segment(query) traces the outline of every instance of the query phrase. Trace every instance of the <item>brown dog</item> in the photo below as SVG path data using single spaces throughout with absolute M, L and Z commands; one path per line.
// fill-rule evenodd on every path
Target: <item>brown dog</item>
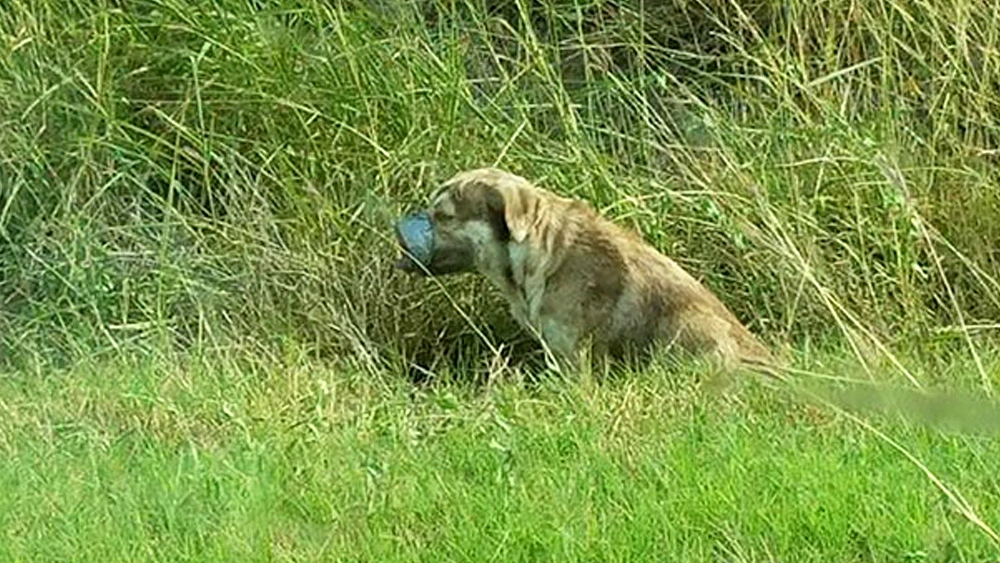
M 583 353 L 590 352 L 593 357 L 620 358 L 651 352 L 658 345 L 674 344 L 694 354 L 708 353 L 727 368 L 742 363 L 769 365 L 770 353 L 707 287 L 636 235 L 599 216 L 592 207 L 581 201 L 561 197 L 540 188 L 521 177 L 492 167 L 458 173 L 435 193 L 428 211 L 406 217 L 396 228 L 405 255 L 399 266 L 408 272 L 436 275 L 476 271 L 486 276 L 508 299 L 513 316 L 539 339 L 561 365 L 578 366 Z

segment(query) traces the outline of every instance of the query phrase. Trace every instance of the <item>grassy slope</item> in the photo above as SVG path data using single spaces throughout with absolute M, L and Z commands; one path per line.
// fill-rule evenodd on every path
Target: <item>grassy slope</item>
M 1000 76 L 1000 21 L 986 2 L 797 3 L 756 23 L 728 8 L 649 22 L 622 12 L 567 6 L 533 14 L 530 28 L 513 9 L 507 25 L 477 9 L 430 1 L 424 11 L 283 1 L 255 13 L 236 0 L 201 4 L 166 0 L 137 3 L 129 10 L 69 1 L 14 2 L 0 14 L 3 34 L 0 98 L 0 557 L 7 559 L 292 559 L 321 553 L 331 559 L 634 559 L 649 554 L 739 560 L 983 560 L 998 546 L 901 451 L 842 413 L 751 387 L 722 397 L 704 392 L 696 369 L 662 367 L 592 387 L 554 381 L 535 386 L 507 372 L 494 387 L 476 386 L 492 355 L 473 325 L 495 344 L 516 336 L 494 296 L 472 279 L 420 284 L 391 272 L 389 221 L 456 168 L 497 163 L 593 202 L 690 266 L 772 342 L 789 342 L 796 364 L 818 373 L 985 392 L 1000 383 L 1000 363 L 990 331 L 1000 313 L 1000 194 L 995 164 Z M 877 418 L 877 427 L 964 497 L 992 530 L 1000 527 L 997 439 L 961 436 Z M 402 373 L 432 373 L 428 385 L 414 387 Z M 671 51 L 654 46 L 666 33 Z

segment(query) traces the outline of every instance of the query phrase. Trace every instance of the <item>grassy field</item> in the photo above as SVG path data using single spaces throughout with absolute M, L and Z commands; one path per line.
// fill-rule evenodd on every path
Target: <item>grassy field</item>
M 89 560 L 430 560 L 1000 561 L 1000 424 L 992 406 L 1000 374 L 1000 14 L 985 0 L 875 0 L 868 2 L 592 2 L 136 1 L 10 0 L 0 8 L 0 560 Z M 664 358 L 643 371 L 579 382 L 548 373 L 495 294 L 475 277 L 422 282 L 393 271 L 392 220 L 460 168 L 495 164 L 592 203 L 684 263 L 797 368 L 794 382 L 816 396 L 739 379 L 720 389 L 698 364 Z M 902 390 L 949 394 L 929 405 L 912 398 L 896 411 L 868 408 Z
M 144 360 L 5 379 L 3 390 L 0 556 L 5 560 L 172 561 L 360 560 L 371 561 L 649 560 L 806 561 L 996 561 L 996 539 L 970 519 L 994 525 L 1000 518 L 1000 483 L 996 469 L 1000 446 L 994 437 L 970 437 L 894 422 L 876 424 L 884 438 L 847 416 L 750 385 L 737 394 L 719 395 L 703 391 L 696 370 L 657 370 L 588 388 L 551 379 L 532 385 L 506 383 L 478 388 L 455 382 L 416 389 L 398 380 L 301 362 L 259 370 Z M 918 464 L 943 482 L 939 489 Z M 893 443 L 920 461 L 912 463 Z M 968 506 L 948 497 L 961 494 Z

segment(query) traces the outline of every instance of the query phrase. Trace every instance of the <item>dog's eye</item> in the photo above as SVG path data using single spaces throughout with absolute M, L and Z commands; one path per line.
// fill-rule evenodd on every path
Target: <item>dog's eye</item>
M 439 211 L 434 212 L 434 218 L 436 221 L 443 222 L 451 221 L 455 217 L 451 214 Z

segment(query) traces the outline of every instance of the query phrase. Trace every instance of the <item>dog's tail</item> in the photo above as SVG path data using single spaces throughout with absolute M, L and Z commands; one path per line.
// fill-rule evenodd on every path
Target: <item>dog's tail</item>
M 761 342 L 754 338 L 751 345 L 742 347 L 737 355 L 736 362 L 739 367 L 750 372 L 767 377 L 771 382 L 786 382 L 790 381 L 789 363 L 784 359 L 777 356 L 774 352 Z

